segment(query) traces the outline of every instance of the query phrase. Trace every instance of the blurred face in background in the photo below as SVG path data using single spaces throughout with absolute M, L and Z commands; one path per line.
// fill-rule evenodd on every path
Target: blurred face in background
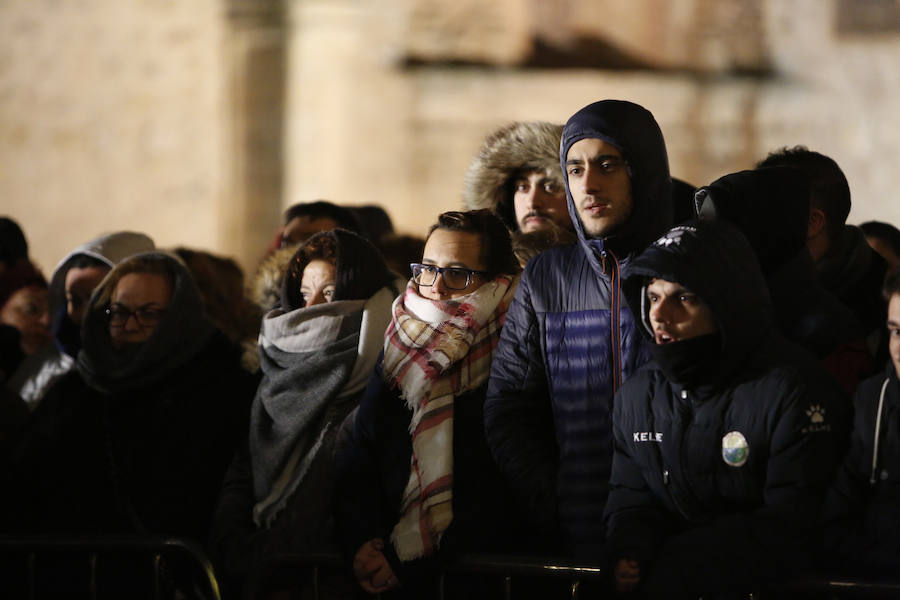
M 894 293 L 891 298 L 888 307 L 888 322 L 887 322 L 889 337 L 889 352 L 897 374 L 900 378 L 900 293 Z
M 300 216 L 292 219 L 282 228 L 282 247 L 287 246 L 304 241 L 314 234 L 319 232 L 332 230 L 338 227 L 338 223 L 331 218 L 325 217 L 312 218 L 308 216 Z
M 128 273 L 121 278 L 114 289 L 110 299 L 109 316 L 109 332 L 113 346 L 118 348 L 128 344 L 142 343 L 149 339 L 167 312 L 173 291 L 169 278 L 164 275 L 156 273 Z
M 48 292 L 45 287 L 37 286 L 28 286 L 15 291 L 0 310 L 0 323 L 15 327 L 20 333 L 22 350 L 27 355 L 33 354 L 50 341 L 51 337 L 48 298 Z
M 83 268 L 73 267 L 66 273 L 65 284 L 65 292 L 67 304 L 67 313 L 74 324 L 80 324 L 84 317 L 92 292 L 111 269 L 103 267 L 89 267 Z

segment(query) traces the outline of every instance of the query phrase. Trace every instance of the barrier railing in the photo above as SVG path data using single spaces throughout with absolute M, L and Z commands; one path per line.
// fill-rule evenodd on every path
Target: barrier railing
M 124 537 L 59 538 L 41 537 L 0 537 L 0 564 L 12 557 L 24 558 L 25 568 L 15 574 L 23 579 L 26 597 L 37 600 L 37 583 L 42 574 L 41 563 L 59 557 L 85 568 L 90 589 L 76 591 L 92 599 L 102 597 L 104 581 L 98 574 L 100 564 L 110 556 L 131 556 L 149 561 L 151 568 L 151 581 L 135 583 L 137 589 L 150 592 L 148 597 L 163 598 L 165 564 L 174 560 L 190 566 L 193 584 L 192 592 L 198 597 L 210 600 L 221 600 L 219 585 L 211 563 L 199 545 L 192 541 L 176 538 Z M 478 575 L 498 578 L 504 600 L 514 600 L 513 581 L 519 578 L 535 580 L 557 579 L 565 582 L 565 592 L 555 596 L 579 599 L 584 583 L 603 581 L 609 574 L 602 566 L 555 558 L 467 554 L 443 565 L 435 596 L 443 600 L 448 578 Z M 793 579 L 784 586 L 747 595 L 754 600 L 795 595 L 833 600 L 900 598 L 900 581 L 877 581 L 812 574 Z M 310 575 L 307 588 L 312 600 L 320 600 L 319 578 L 323 572 L 336 573 L 349 577 L 344 559 L 335 553 L 312 553 L 308 554 L 285 554 L 269 557 L 253 574 L 244 589 L 244 599 L 255 600 L 265 588 L 268 578 L 280 571 L 307 571 Z
M 60 560 L 70 566 L 81 566 L 87 570 L 87 589 L 64 590 L 74 595 L 96 599 L 104 595 L 104 579 L 100 575 L 100 568 L 104 561 L 118 560 L 125 556 L 146 559 L 150 574 L 149 581 L 133 581 L 135 591 L 156 599 L 163 600 L 167 583 L 166 578 L 167 565 L 176 562 L 189 572 L 192 592 L 205 600 L 221 600 L 220 590 L 212 565 L 200 546 L 193 541 L 177 538 L 135 537 L 14 537 L 0 536 L 0 560 L 8 566 L 14 556 L 25 560 L 25 568 L 23 573 L 6 573 L 2 586 L 25 590 L 26 598 L 37 599 L 43 563 L 59 566 Z M 22 581 L 11 581 L 10 577 L 20 577 Z M 69 583 L 57 583 L 57 589 Z M 0 597 L 5 595 L 0 587 Z

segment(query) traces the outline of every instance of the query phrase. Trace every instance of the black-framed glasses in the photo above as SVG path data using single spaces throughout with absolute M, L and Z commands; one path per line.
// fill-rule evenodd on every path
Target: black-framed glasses
M 460 267 L 439 267 L 435 265 L 412 263 L 410 265 L 414 282 L 419 285 L 430 286 L 434 284 L 439 274 L 441 275 L 444 286 L 448 289 L 453 290 L 463 290 L 467 288 L 475 276 L 484 276 L 487 272 L 468 269 Z
M 139 325 L 143 327 L 153 327 L 159 324 L 163 317 L 166 313 L 166 309 L 155 308 L 144 306 L 140 307 L 133 311 L 120 304 L 114 304 L 105 310 L 110 325 L 114 327 L 124 327 L 128 320 L 133 316 Z

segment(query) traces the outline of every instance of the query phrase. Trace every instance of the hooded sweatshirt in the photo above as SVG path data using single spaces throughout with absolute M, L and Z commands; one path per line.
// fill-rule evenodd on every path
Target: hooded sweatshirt
M 569 147 L 582 138 L 600 138 L 617 147 L 631 168 L 632 214 L 616 234 L 604 239 L 590 239 L 585 233 L 567 183 L 568 208 L 578 235 L 578 244 L 546 250 L 528 263 L 507 317 L 491 373 L 485 406 L 485 421 L 488 443 L 499 468 L 518 495 L 541 551 L 552 549 L 587 558 L 597 558 L 603 539 L 602 512 L 606 499 L 612 456 L 611 408 L 614 392 L 648 356 L 630 312 L 620 297 L 619 267 L 664 231 L 671 221 L 671 185 L 664 142 L 658 126 L 649 111 L 631 102 L 608 100 L 592 104 L 575 114 L 564 127 L 559 160 L 564 165 Z
M 808 180 L 802 171 L 786 167 L 770 167 L 730 174 L 720 178 L 698 192 L 695 201 L 699 217 L 703 219 L 725 219 L 737 227 L 750 243 L 762 268 L 774 306 L 776 321 L 783 334 L 815 355 L 841 386 L 848 399 L 852 397 L 858 383 L 870 374 L 873 368 L 861 326 L 852 312 L 844 306 L 818 282 L 813 261 L 806 248 L 806 238 L 810 190 Z
M 782 338 L 777 329 L 766 285 L 750 246 L 740 233 L 724 222 L 695 222 L 672 229 L 626 267 L 624 289 L 630 307 L 641 316 L 643 336 L 652 337 L 645 289 L 651 277 L 679 283 L 698 296 L 711 311 L 719 332 L 653 347 L 654 360 L 643 367 L 621 389 L 614 400 L 615 455 L 606 510 L 611 562 L 626 557 L 640 562 L 641 585 L 649 597 L 674 597 L 750 589 L 765 581 L 780 579 L 803 565 L 809 553 L 806 545 L 816 524 L 821 498 L 842 451 L 848 424 L 848 407 L 812 356 Z
M 143 233 L 127 232 L 117 232 L 98 237 L 74 249 L 59 262 L 51 278 L 49 289 L 49 298 L 54 344 L 48 346 L 33 356 L 25 360 L 9 383 L 9 387 L 18 394 L 33 411 L 54 383 L 73 368 L 80 345 L 79 327 L 68 318 L 65 282 L 69 270 L 80 257 L 90 257 L 112 268 L 130 255 L 154 250 L 154 241 Z

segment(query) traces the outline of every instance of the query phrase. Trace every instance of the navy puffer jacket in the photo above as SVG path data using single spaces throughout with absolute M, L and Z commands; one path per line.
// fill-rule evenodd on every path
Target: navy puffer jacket
M 720 344 L 700 360 L 692 359 L 691 384 L 677 383 L 684 368 L 677 363 L 693 339 L 654 348 L 655 359 L 640 369 L 621 389 L 614 400 L 615 453 L 607 507 L 610 559 L 628 558 L 640 561 L 642 586 L 649 597 L 679 597 L 684 594 L 746 590 L 767 581 L 782 579 L 809 558 L 809 545 L 825 489 L 844 449 L 850 408 L 812 355 L 782 338 L 775 325 L 765 282 L 750 246 L 739 232 L 722 222 L 702 222 L 674 228 L 630 264 L 625 274 L 624 291 L 629 305 L 641 315 L 641 331 L 650 338 L 644 290 L 650 277 L 679 283 L 702 298 L 716 319 Z
M 493 457 L 523 504 L 544 553 L 554 548 L 580 557 L 596 558 L 603 544 L 603 513 L 612 458 L 611 407 L 616 388 L 647 358 L 646 349 L 621 298 L 619 270 L 629 257 L 661 234 L 671 223 L 671 183 L 663 137 L 651 113 L 631 102 L 608 100 L 589 105 L 571 117 L 563 132 L 560 154 L 563 171 L 570 146 L 583 138 L 599 138 L 617 147 L 629 164 L 633 207 L 629 220 L 614 235 L 604 239 L 588 239 L 566 181 L 568 206 L 578 237 L 577 244 L 546 250 L 528 263 L 506 320 L 492 368 L 485 406 L 486 433 Z

